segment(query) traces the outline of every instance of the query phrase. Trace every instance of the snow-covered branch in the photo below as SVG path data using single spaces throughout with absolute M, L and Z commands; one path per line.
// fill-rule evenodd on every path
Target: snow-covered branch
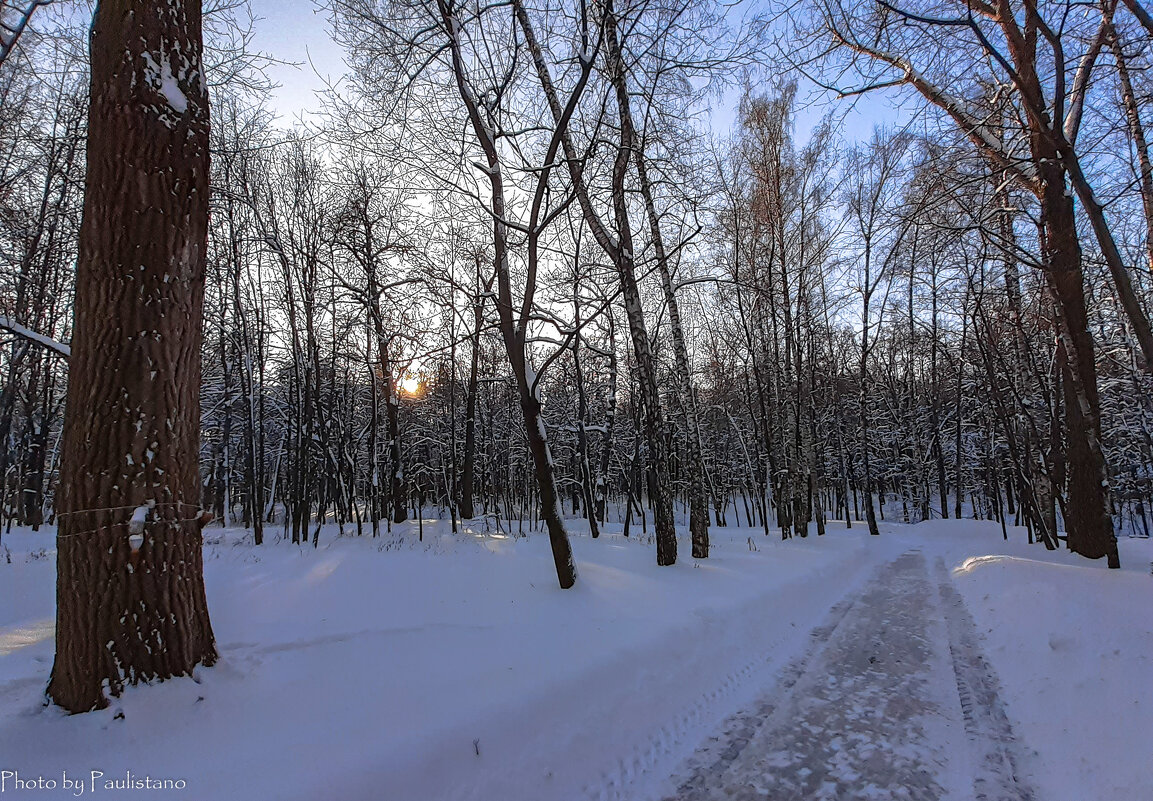
M 32 330 L 6 317 L 0 317 L 0 328 L 24 339 L 28 340 L 54 352 L 66 360 L 72 355 L 70 345 L 63 343 L 48 336 Z

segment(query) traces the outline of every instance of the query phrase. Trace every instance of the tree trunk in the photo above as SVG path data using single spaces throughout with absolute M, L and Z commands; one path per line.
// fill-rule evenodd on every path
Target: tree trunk
M 570 177 L 585 220 L 598 244 L 617 268 L 645 398 L 646 414 L 646 436 L 649 440 L 650 460 L 658 472 L 658 495 L 654 500 L 658 565 L 672 565 L 676 558 L 676 544 L 671 492 L 668 482 L 667 443 L 651 352 L 636 281 L 634 257 L 628 218 L 624 185 L 634 134 L 627 118 L 623 118 L 612 179 L 614 217 L 619 233 L 615 240 L 594 208 L 583 174 L 584 161 L 580 159 L 567 127 L 569 110 L 562 107 L 534 30 L 524 6 L 518 0 L 513 6 L 557 129 L 553 144 L 562 146 Z M 618 96 L 625 91 L 623 71 L 615 29 L 616 21 L 611 6 L 606 6 L 604 21 L 610 61 L 611 80 Z
M 676 563 L 677 546 L 669 469 L 667 432 L 656 375 L 655 360 L 646 326 L 639 288 L 635 272 L 634 248 L 627 204 L 625 180 L 632 150 L 635 146 L 635 135 L 629 115 L 622 110 L 620 122 L 620 132 L 612 179 L 612 199 L 619 246 L 612 253 L 621 283 L 623 296 L 643 398 L 645 436 L 648 446 L 648 461 L 654 475 L 651 494 L 658 566 L 668 566 Z M 625 82 L 623 57 L 617 35 L 615 14 L 610 3 L 605 10 L 605 27 L 610 65 L 610 79 L 614 87 L 619 109 L 627 109 L 628 91 Z
M 685 468 L 689 475 L 689 525 L 693 558 L 708 558 L 709 547 L 708 489 L 705 480 L 703 455 L 699 439 L 699 427 L 688 356 L 677 298 L 647 170 L 646 160 L 641 148 L 637 147 L 634 156 L 663 291 L 668 311 L 676 367 L 672 372 L 685 429 L 686 463 Z M 631 117 L 629 106 L 625 102 L 620 113 Z
M 870 421 L 868 409 L 868 362 L 869 350 L 870 304 L 872 288 L 871 282 L 871 242 L 866 239 L 865 248 L 865 285 L 863 297 L 863 320 L 861 354 L 859 369 L 859 394 L 858 399 L 862 456 L 864 466 L 866 519 L 870 535 L 879 535 L 879 530 L 874 501 L 874 490 L 870 438 Z
M 200 368 L 208 202 L 208 98 L 201 76 L 201 12 L 199 3 L 175 0 L 161 6 L 121 0 L 101 0 L 91 32 L 91 84 L 85 204 L 77 266 L 75 316 L 58 508 L 57 652 L 47 695 L 71 713 L 106 707 L 103 684 L 116 696 L 126 683 L 191 674 L 197 664 L 213 664 L 216 653 L 203 582 L 199 504 L 198 440 Z M 143 538 L 136 551 L 129 542 L 129 519 L 140 520 Z
M 599 538 L 600 533 L 595 508 L 595 499 L 587 430 L 588 403 L 580 352 L 582 338 L 579 333 L 572 339 L 572 355 L 578 404 L 576 424 L 578 469 L 580 489 L 574 492 L 573 500 L 574 514 L 578 512 L 579 505 L 578 498 L 583 497 L 586 518 L 589 524 L 591 538 Z M 574 286 L 575 328 L 579 332 L 581 324 L 580 320 L 579 281 Z
M 577 573 L 569 539 L 558 507 L 554 468 L 538 397 L 535 392 L 535 374 L 530 377 L 526 354 L 527 313 L 515 320 L 514 313 L 509 258 L 508 224 L 506 218 L 506 199 L 499 151 L 491 112 L 482 108 L 469 81 L 459 37 L 461 23 L 448 3 L 440 2 L 438 8 L 449 35 L 449 48 L 456 87 L 469 115 L 470 124 L 485 155 L 490 193 L 490 204 L 499 326 L 511 369 L 515 377 L 540 500 L 541 513 L 546 523 L 558 581 L 562 589 L 574 587 Z M 531 300 L 528 296 L 534 288 L 531 280 L 526 282 L 524 304 L 526 311 L 531 312 Z M 529 243 L 529 261 L 535 263 L 534 243 Z M 518 16 L 525 13 L 517 8 Z
M 1064 169 L 1056 159 L 1041 160 L 1039 169 L 1043 182 L 1041 202 L 1045 229 L 1048 279 L 1059 309 L 1063 343 L 1067 354 L 1064 372 L 1068 503 L 1064 506 L 1069 549 L 1089 558 L 1108 556 L 1110 567 L 1119 566 L 1116 541 L 1107 509 L 1108 480 L 1101 443 L 1100 406 L 1098 395 L 1094 345 L 1085 304 L 1081 258 L 1072 199 L 1066 192 Z
M 617 351 L 614 317 L 611 308 L 607 313 L 609 342 L 608 357 L 608 395 L 606 405 L 606 412 L 600 459 L 594 480 L 595 492 L 596 514 L 602 524 L 606 522 L 607 506 L 607 486 L 616 416 L 618 374 Z
M 389 358 L 382 349 L 381 356 L 384 373 L 385 403 L 389 445 L 390 485 L 390 495 L 392 503 L 392 522 L 398 524 L 407 521 L 406 494 L 399 417 L 399 399 L 396 388 L 397 384 Z
M 480 337 L 483 324 L 483 301 L 484 295 L 480 293 L 480 258 L 476 257 L 478 294 L 473 300 L 474 324 L 471 342 L 470 367 L 466 401 L 465 422 L 465 435 L 460 500 L 460 515 L 462 519 L 471 520 L 475 515 L 474 493 L 476 446 L 476 411 L 479 371 Z M 490 278 L 484 288 L 485 294 L 491 291 L 492 279 Z
M 1153 163 L 1150 159 L 1148 144 L 1140 117 L 1136 96 L 1130 75 L 1128 60 L 1125 56 L 1120 39 L 1115 28 L 1110 25 L 1109 41 L 1116 65 L 1120 84 L 1122 105 L 1125 111 L 1127 123 L 1137 156 L 1140 176 L 1140 190 L 1145 221 L 1146 245 L 1146 267 L 1153 272 Z

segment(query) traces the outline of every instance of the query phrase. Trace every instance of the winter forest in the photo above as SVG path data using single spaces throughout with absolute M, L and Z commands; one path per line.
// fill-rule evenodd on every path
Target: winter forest
M 299 0 L 345 62 L 295 119 L 276 106 L 274 73 L 295 63 L 260 46 L 259 30 L 278 21 L 241 0 L 5 0 L 0 5 L 0 557 L 0 685 L 24 693 L 0 714 L 0 793 L 35 775 L 65 793 L 61 767 L 106 798 L 131 797 L 148 769 L 200 798 L 649 798 L 817 798 L 1149 798 L 1147 730 L 1153 707 L 1114 688 L 1112 676 L 1139 695 L 1153 655 L 1148 619 L 1153 470 L 1153 13 L 1138 0 L 498 0 Z M 952 740 L 923 735 L 923 717 L 872 722 L 861 736 L 894 759 L 886 786 L 852 761 L 853 709 L 938 690 L 945 679 L 964 733 L 994 750 L 942 769 Z M 371 672 L 399 655 L 435 708 L 371 701 L 363 714 L 404 718 L 403 731 L 367 736 L 330 664 Z M 791 720 L 824 721 L 813 743 L 765 713 L 762 756 L 718 770 L 698 744 L 769 689 Z M 285 744 L 302 693 L 340 733 L 319 752 L 328 772 L 300 773 L 291 745 L 255 778 L 221 742 Z M 927 672 L 906 675 L 873 652 L 864 668 L 890 695 L 824 698 L 842 663 L 886 637 Z M 560 700 L 530 704 L 479 739 L 462 725 L 526 698 L 485 666 L 503 649 L 540 673 L 521 687 Z M 495 632 L 472 656 L 471 624 L 436 610 L 467 601 Z M 668 673 L 596 693 L 609 665 Z M 199 768 L 171 737 L 216 700 L 219 716 L 188 724 Z M 267 669 L 296 700 L 250 700 Z M 419 642 L 364 644 L 385 622 Z M 517 741 L 556 727 L 569 738 L 532 749 Z M 460 764 L 436 749 L 459 726 Z M 896 746 L 913 732 L 926 750 L 919 762 Z M 544 621 L 505 615 L 516 603 L 536 604 Z M 126 768 L 114 749 L 151 740 Z M 1068 739 L 1093 739 L 1109 769 Z M 1069 694 L 1068 708 L 1041 699 L 1045 690 Z

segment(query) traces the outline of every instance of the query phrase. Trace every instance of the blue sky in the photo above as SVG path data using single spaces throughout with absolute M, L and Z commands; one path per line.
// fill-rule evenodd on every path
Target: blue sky
M 255 47 L 285 61 L 298 62 L 300 66 L 277 66 L 270 69 L 270 77 L 282 86 L 275 91 L 274 103 L 283 124 L 288 124 L 301 113 L 317 107 L 314 93 L 325 85 L 322 76 L 337 80 L 344 70 L 341 51 L 330 39 L 325 14 L 317 11 L 313 0 L 250 0 L 253 12 L 257 17 Z M 887 91 L 883 96 L 858 97 L 846 116 L 842 131 L 846 139 L 860 141 L 868 139 L 875 124 L 887 121 L 907 121 L 917 104 L 907 104 L 901 109 L 894 109 L 892 103 L 899 96 Z M 820 104 L 799 107 L 797 117 L 797 135 L 803 141 L 807 136 L 808 129 L 820 119 L 827 107 Z M 719 109 L 714 112 L 715 123 L 727 128 L 734 121 L 735 109 Z
M 316 103 L 313 93 L 324 85 L 317 73 L 337 79 L 344 70 L 340 49 L 330 41 L 325 15 L 318 12 L 312 0 L 250 0 L 253 12 L 257 17 L 255 45 L 258 49 L 283 60 L 300 63 L 299 67 L 280 66 L 270 69 L 270 77 L 282 86 L 275 92 L 275 104 L 286 124 L 302 111 L 315 108 Z

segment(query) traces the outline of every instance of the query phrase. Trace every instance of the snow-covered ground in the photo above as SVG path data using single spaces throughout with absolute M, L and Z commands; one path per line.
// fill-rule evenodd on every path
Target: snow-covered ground
M 54 558 L 52 533 L 13 532 L 0 549 L 0 788 L 13 797 L 64 797 L 63 777 L 84 779 L 85 795 L 134 799 L 140 792 L 104 789 L 104 781 L 149 778 L 184 782 L 184 790 L 159 791 L 199 799 L 501 799 L 649 799 L 668 794 L 675 771 L 727 717 L 760 697 L 805 649 L 834 606 L 855 596 L 881 567 L 916 547 L 931 561 L 941 556 L 982 637 L 1039 798 L 1074 801 L 1153 798 L 1153 705 L 1145 690 L 1153 660 L 1151 542 L 1122 539 L 1122 570 L 1025 545 L 1022 531 L 1003 544 L 998 526 L 970 521 L 886 527 L 878 539 L 833 523 L 827 536 L 781 542 L 751 529 L 714 529 L 712 558 L 698 562 L 685 557 L 674 568 L 656 568 L 652 544 L 609 533 L 598 540 L 573 538 L 581 576 L 575 590 L 558 589 L 546 539 L 446 534 L 443 523 L 429 522 L 419 543 L 415 526 L 399 526 L 390 538 L 339 538 L 327 531 L 318 550 L 272 542 L 255 549 L 239 531 L 207 530 L 206 579 L 221 661 L 196 677 L 131 689 L 107 710 L 69 718 L 42 703 L 52 656 Z M 16 790 L 15 780 L 55 782 L 55 789 Z
M 963 529 L 938 523 L 912 528 L 923 530 L 950 561 L 952 578 L 979 630 L 987 660 L 998 674 L 1009 715 L 1018 738 L 1033 757 L 1033 782 L 1038 798 L 1050 801 L 1153 800 L 1153 539 L 1120 538 L 1121 571 L 1107 571 L 1103 559 L 1091 562 L 1064 551 L 1049 553 L 1039 546 L 1027 546 L 1023 532 L 1010 531 L 1011 542 L 1004 543 L 997 524 L 967 521 Z

